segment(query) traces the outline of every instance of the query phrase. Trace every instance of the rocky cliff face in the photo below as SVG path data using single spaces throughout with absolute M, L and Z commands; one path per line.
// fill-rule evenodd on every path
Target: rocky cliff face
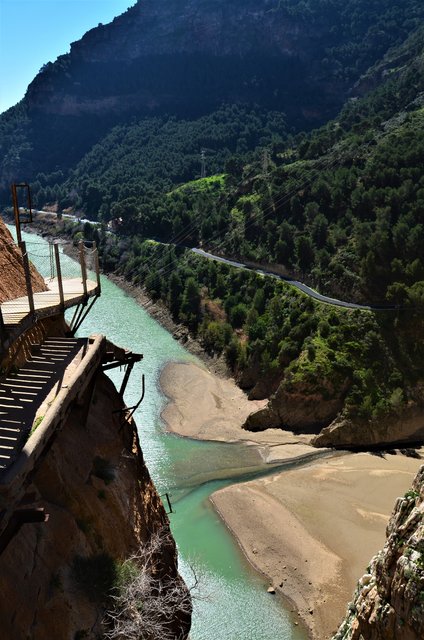
M 392 516 L 387 528 L 387 541 L 382 551 L 374 557 L 367 571 L 360 580 L 352 602 L 349 606 L 346 618 L 333 640 L 421 640 L 424 635 L 424 465 L 415 478 L 412 488 L 404 497 L 398 499 Z
M 166 110 L 171 113 L 184 111 L 184 116 L 205 111 L 222 103 L 245 101 L 288 110 L 298 117 L 317 118 L 324 102 L 317 94 L 312 112 L 309 98 L 318 82 L 327 102 L 326 111 L 332 110 L 339 101 L 343 83 L 332 78 L 323 84 L 320 67 L 325 42 L 332 39 L 331 26 L 325 15 L 314 21 L 291 15 L 288 10 L 272 0 L 223 1 L 193 0 L 162 2 L 142 0 L 108 25 L 100 25 L 72 44 L 70 53 L 47 65 L 28 88 L 27 100 L 30 110 L 64 116 L 91 114 L 116 114 L 136 111 L 149 113 Z
M 394 411 L 391 415 L 369 420 L 357 418 L 353 421 L 341 415 L 335 419 L 314 438 L 313 445 L 321 447 L 333 447 L 340 448 L 353 447 L 382 446 L 389 444 L 407 442 L 414 443 L 422 441 L 424 437 L 424 400 L 421 396 L 420 400 L 410 402 L 408 406 L 402 411 Z M 422 389 L 419 393 L 422 397 Z
M 234 54 L 243 55 L 262 49 L 274 53 L 307 56 L 305 48 L 300 49 L 301 23 L 272 0 L 247 0 L 243 2 L 218 0 L 171 0 L 165 3 L 159 3 L 152 0 L 139 0 L 132 8 L 114 20 L 112 24 L 93 29 L 71 47 L 71 54 L 82 60 L 101 61 L 137 59 L 141 56 L 201 52 L 221 56 Z M 309 25 L 309 36 L 318 35 L 317 26 Z M 237 34 L 241 37 L 234 42 L 233 34 Z M 263 40 L 265 33 L 269 38 Z
M 269 428 L 287 428 L 295 432 L 312 433 L 318 433 L 322 427 L 328 425 L 341 410 L 344 402 L 343 397 L 346 389 L 342 386 L 336 390 L 330 381 L 322 381 L 321 390 L 311 388 L 304 384 L 293 384 L 289 385 L 283 380 L 276 391 L 271 397 L 267 406 L 263 409 L 250 415 L 244 424 L 244 428 L 251 431 L 259 431 Z
M 224 104 L 241 104 L 265 111 L 279 111 L 285 114 L 289 129 L 308 129 L 334 117 L 348 96 L 355 82 L 392 47 L 405 39 L 422 14 L 416 0 L 393 0 L 389 7 L 370 6 L 366 0 L 333 1 L 265 0 L 141 0 L 109 24 L 100 24 L 71 45 L 70 52 L 46 63 L 29 86 L 24 100 L 0 117 L 0 143 L 3 152 L 0 164 L 0 197 L 4 197 L 10 180 L 32 180 L 39 174 L 64 173 L 55 177 L 59 186 L 69 170 L 116 125 L 154 116 L 169 116 L 191 121 L 217 110 Z M 209 136 L 205 134 L 205 147 L 209 147 Z
M 377 418 L 347 417 L 344 407 L 344 398 L 349 385 L 347 380 L 336 385 L 329 380 L 322 380 L 319 388 L 309 386 L 305 383 L 288 384 L 283 380 L 274 394 L 272 394 L 266 407 L 249 415 L 243 427 L 251 431 L 260 431 L 270 428 L 286 428 L 295 432 L 316 434 L 311 442 L 316 447 L 353 448 L 374 447 L 404 443 L 417 443 L 424 439 L 424 390 L 420 384 L 409 390 L 410 396 L 408 405 L 397 410 L 394 407 L 389 415 L 382 415 Z
M 47 523 L 24 523 L 0 556 L 0 588 L 2 595 L 0 611 L 1 636 L 5 638 L 40 640 L 51 638 L 70 640 L 80 638 L 95 639 L 105 632 L 104 613 L 111 605 L 109 590 L 117 582 L 122 562 L 146 544 L 159 532 L 161 542 L 155 553 L 154 571 L 157 578 L 165 575 L 187 595 L 186 588 L 178 574 L 175 544 L 169 532 L 168 518 L 144 463 L 134 423 L 121 412 L 122 402 L 110 380 L 100 372 L 86 392 L 81 405 L 75 407 L 43 458 L 27 482 L 24 498 L 14 507 L 18 509 L 43 507 L 49 516 Z M 186 637 L 189 626 L 189 615 L 177 609 L 167 623 L 177 637 Z

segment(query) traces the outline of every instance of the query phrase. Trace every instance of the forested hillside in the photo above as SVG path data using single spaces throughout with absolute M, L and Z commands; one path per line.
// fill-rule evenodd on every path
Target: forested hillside
M 103 147 L 103 138 L 117 125 L 125 128 L 137 124 L 147 132 L 174 116 L 179 122 L 188 147 L 175 144 L 178 156 L 192 154 L 191 123 L 204 116 L 211 116 L 225 104 L 259 108 L 262 112 L 277 111 L 286 113 L 288 129 L 293 132 L 311 128 L 336 115 L 348 96 L 356 93 L 355 85 L 370 66 L 377 64 L 391 47 L 400 45 L 422 21 L 424 8 L 420 0 L 268 0 L 171 0 L 163 4 L 150 0 L 140 0 L 109 25 L 100 25 L 72 44 L 70 53 L 45 64 L 31 84 L 23 101 L 0 117 L 0 199 L 6 201 L 8 184 L 14 180 L 37 181 L 37 173 L 46 174 L 38 180 L 46 190 L 40 194 L 40 203 L 50 195 L 65 198 L 69 192 L 65 183 L 72 171 L 97 142 Z M 241 153 L 256 146 L 257 140 L 247 138 L 241 127 L 237 149 Z M 143 186 L 146 179 L 143 160 L 146 154 L 141 150 L 138 157 L 138 176 Z M 160 126 L 157 135 L 159 146 L 163 132 Z M 84 206 L 87 200 L 86 193 L 80 192 Z M 102 190 L 105 186 L 100 181 L 95 185 Z M 238 112 L 233 120 L 237 128 Z M 177 174 L 176 181 L 186 178 Z M 221 161 L 219 171 L 225 170 Z
M 31 180 L 36 206 L 52 205 L 102 223 L 98 231 L 86 223 L 68 230 L 75 236 L 98 240 L 105 272 L 115 271 L 146 290 L 152 299 L 167 306 L 175 321 L 185 325 L 211 355 L 223 354 L 241 386 L 260 399 L 275 391 L 288 407 L 292 397 L 309 407 L 299 422 L 271 407 L 265 422 L 317 430 L 340 414 L 353 421 L 374 420 L 422 405 L 424 276 L 424 6 L 418 0 L 348 0 L 212 1 L 159 4 L 142 0 L 109 25 L 97 27 L 71 46 L 71 52 L 41 70 L 21 103 L 0 117 L 0 139 L 3 161 L 1 200 L 8 202 L 7 180 Z M 270 268 L 310 283 L 321 292 L 350 301 L 392 306 L 395 310 L 377 313 L 336 309 L 316 303 L 274 279 L 212 263 L 185 250 L 193 246 Z M 114 219 L 116 234 L 107 233 L 105 224 Z
M 386 73 L 376 88 L 363 98 L 349 101 L 337 118 L 309 134 L 287 135 L 283 120 L 275 115 L 263 123 L 257 115 L 233 108 L 219 111 L 221 117 L 232 115 L 244 123 L 246 137 L 251 141 L 257 131 L 257 149 L 247 154 L 228 153 L 241 131 L 233 127 L 234 139 L 230 140 L 225 125 L 210 126 L 209 133 L 217 140 L 226 140 L 225 172 L 170 188 L 173 168 L 182 167 L 173 161 L 164 166 L 163 191 L 158 197 L 131 198 L 132 208 L 113 204 L 113 212 L 123 217 L 123 233 L 128 225 L 142 236 L 188 246 L 201 246 L 225 255 L 266 264 L 278 264 L 284 272 L 298 276 L 318 287 L 320 291 L 351 300 L 402 305 L 408 296 L 408 288 L 424 278 L 424 235 L 423 231 L 424 183 L 422 168 L 424 164 L 424 28 L 420 28 L 401 48 L 392 50 L 384 62 Z M 96 150 L 85 159 L 94 174 L 110 192 L 111 177 L 118 163 L 103 172 L 104 160 L 99 164 L 100 152 Z M 221 166 L 219 161 L 211 154 L 211 167 L 217 172 Z M 380 74 L 378 68 L 369 71 L 370 78 Z M 210 119 L 198 123 L 197 131 L 201 130 Z M 170 123 L 167 130 L 178 130 L 177 124 Z M 196 155 L 184 158 L 195 165 Z M 273 141 L 265 145 L 264 140 L 273 136 Z M 133 171 L 129 166 L 126 172 L 130 177 Z

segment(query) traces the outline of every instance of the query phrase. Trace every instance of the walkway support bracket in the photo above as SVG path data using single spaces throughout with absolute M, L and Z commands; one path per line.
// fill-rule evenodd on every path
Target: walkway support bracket
M 78 305 L 76 309 L 70 325 L 70 331 L 68 332 L 70 336 L 74 336 L 85 319 L 99 296 L 95 296 L 92 300 L 88 306 L 86 299 L 82 304 Z
M 128 382 L 135 363 L 136 363 L 142 360 L 143 356 L 142 354 L 135 354 L 127 351 L 122 359 L 115 360 L 106 364 L 102 365 L 102 371 L 110 370 L 118 367 L 125 366 L 126 368 L 124 376 L 119 392 L 120 397 L 123 398 L 126 388 Z M 143 398 L 144 396 L 144 373 L 143 375 Z M 128 410 L 127 408 L 122 410 Z

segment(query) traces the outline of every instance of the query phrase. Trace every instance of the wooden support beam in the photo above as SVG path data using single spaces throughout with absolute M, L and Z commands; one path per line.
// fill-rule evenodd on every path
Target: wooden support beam
M 99 256 L 98 249 L 95 241 L 93 241 L 93 247 L 95 259 L 95 268 L 97 281 L 98 295 L 102 294 L 101 293 L 101 286 L 100 273 Z
M 17 186 L 14 182 L 11 187 L 12 191 L 12 196 L 14 212 L 15 224 L 18 245 L 22 244 L 22 238 L 20 226 L 19 209 L 18 199 L 17 192 Z
M 24 272 L 25 276 L 26 286 L 30 312 L 33 315 L 35 311 L 34 298 L 31 279 L 30 267 L 26 247 L 26 243 L 23 241 L 19 243 L 22 254 Z
M 62 277 L 60 261 L 59 248 L 58 243 L 54 243 L 54 250 L 56 267 L 58 283 L 60 301 L 61 309 L 64 310 L 64 297 Z
M 3 351 L 6 336 L 5 335 L 5 328 L 2 310 L 1 311 L 1 306 L 0 308 L 0 353 L 4 352 Z
M 80 256 L 80 260 L 82 279 L 84 294 L 85 297 L 87 297 L 87 274 L 85 256 L 85 251 L 84 242 L 80 240 L 79 244 Z

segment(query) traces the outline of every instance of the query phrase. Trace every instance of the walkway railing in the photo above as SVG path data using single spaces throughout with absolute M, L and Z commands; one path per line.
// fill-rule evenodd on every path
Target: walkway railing
M 14 263 L 14 269 L 20 271 L 25 283 L 25 295 L 0 304 L 0 344 L 2 352 L 7 348 L 11 341 L 39 319 L 45 317 L 57 314 L 72 306 L 79 305 L 85 306 L 89 298 L 98 298 L 101 290 L 98 251 L 94 242 L 88 246 L 81 240 L 78 249 L 78 261 L 70 259 L 60 251 L 60 245 L 56 243 L 19 243 L 20 255 Z M 31 274 L 31 263 L 43 277 L 47 290 L 42 292 L 34 292 L 33 281 Z

